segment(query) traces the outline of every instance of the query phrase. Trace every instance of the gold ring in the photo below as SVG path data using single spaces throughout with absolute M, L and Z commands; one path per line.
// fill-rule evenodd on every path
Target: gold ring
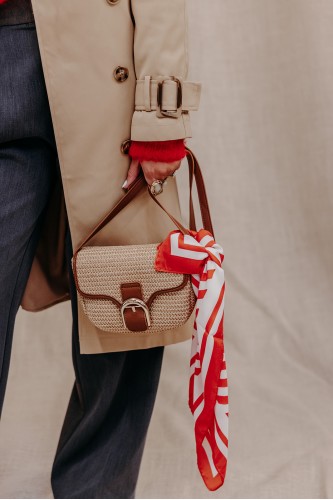
M 150 186 L 150 192 L 155 196 L 162 193 L 163 191 L 163 185 L 165 181 L 163 180 L 154 180 Z

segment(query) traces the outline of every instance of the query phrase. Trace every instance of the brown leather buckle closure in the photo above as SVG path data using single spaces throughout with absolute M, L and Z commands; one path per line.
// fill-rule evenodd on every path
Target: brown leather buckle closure
M 163 117 L 167 117 L 176 118 L 180 117 L 182 112 L 182 83 L 180 79 L 174 76 L 168 77 L 162 77 L 158 78 L 157 95 L 157 99 L 156 114 L 159 118 Z M 162 109 L 163 89 L 163 83 L 167 80 L 174 80 L 177 84 L 177 107 L 176 111 L 164 110 Z
M 124 301 L 121 307 L 121 313 L 124 327 L 129 329 L 133 331 L 146 330 L 151 324 L 149 309 L 145 302 L 142 300 L 134 297 L 128 299 Z M 142 316 L 142 310 L 144 314 Z M 139 311 L 136 310 L 139 308 Z M 130 312 L 130 314 L 127 313 Z
M 141 284 L 137 282 L 133 283 L 123 283 L 120 287 L 123 302 L 120 309 L 124 327 L 132 331 L 143 331 L 147 330 L 151 323 L 149 308 L 143 299 Z

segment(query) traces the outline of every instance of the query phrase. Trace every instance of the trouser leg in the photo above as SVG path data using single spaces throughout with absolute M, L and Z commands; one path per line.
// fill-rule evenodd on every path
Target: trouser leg
M 0 145 L 0 414 L 4 399 L 9 369 L 13 332 L 16 314 L 26 285 L 39 236 L 42 219 L 49 195 L 52 176 L 51 168 L 53 158 L 48 148 L 37 139 L 23 139 Z
M 136 485 L 147 433 L 157 392 L 164 350 L 164 346 L 149 349 L 99 354 L 80 354 L 78 334 L 76 293 L 72 273 L 70 268 L 70 279 L 73 319 L 72 346 L 73 363 L 76 377 L 62 429 L 52 471 L 52 487 L 55 498 L 134 498 Z M 67 254 L 68 264 L 72 253 L 70 237 L 68 232 L 67 243 Z
M 19 25 L 0 26 L 0 253 L 0 414 L 2 407 L 7 381 L 15 318 L 29 274 L 39 235 L 44 210 L 48 200 L 53 177 L 56 171 L 56 151 L 53 130 L 34 23 L 28 23 Z

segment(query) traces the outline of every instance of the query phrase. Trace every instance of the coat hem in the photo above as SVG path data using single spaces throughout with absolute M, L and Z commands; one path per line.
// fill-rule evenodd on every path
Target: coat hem
M 146 349 L 161 346 L 165 346 L 185 341 L 190 339 L 192 335 L 190 332 L 184 337 L 184 332 L 175 333 L 174 331 L 169 333 L 159 334 L 154 337 L 140 337 L 140 342 L 138 346 L 136 337 L 112 337 L 101 336 L 97 339 L 87 336 L 81 335 L 80 340 L 80 354 L 90 354 L 120 351 L 128 351 L 133 350 Z
M 26 311 L 29 312 L 39 312 L 47 309 L 53 306 L 66 301 L 71 300 L 70 294 L 68 293 L 63 296 L 58 298 L 55 300 L 51 302 L 51 301 L 44 305 L 44 306 L 37 307 L 33 307 L 23 306 L 21 303 L 21 308 Z

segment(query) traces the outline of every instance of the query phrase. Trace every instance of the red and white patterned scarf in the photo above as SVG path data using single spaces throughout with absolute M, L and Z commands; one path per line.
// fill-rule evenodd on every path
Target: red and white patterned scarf
M 226 473 L 228 446 L 228 387 L 223 334 L 225 282 L 222 264 L 224 257 L 223 248 L 215 242 L 213 236 L 206 229 L 202 229 L 197 232 L 191 230 L 189 235 L 185 235 L 178 230 L 172 231 L 164 241 L 158 245 L 155 265 L 155 269 L 159 271 L 190 274 L 193 288 L 197 298 L 195 314 L 194 333 L 192 337 L 191 352 L 189 390 L 189 407 L 194 417 L 197 460 L 198 468 L 207 488 L 212 491 L 223 485 Z

